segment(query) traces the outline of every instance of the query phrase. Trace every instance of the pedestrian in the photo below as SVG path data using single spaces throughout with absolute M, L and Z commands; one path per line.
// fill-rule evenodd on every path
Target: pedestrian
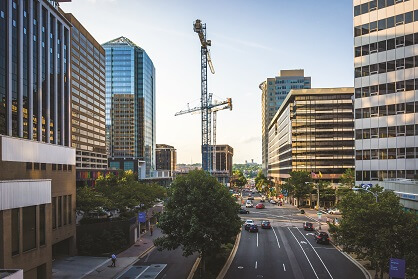
M 112 263 L 111 267 L 115 267 L 116 265 L 115 266 L 116 262 L 116 255 L 114 254 L 113 253 L 111 257 Z
M 153 233 L 153 226 L 151 226 L 150 229 L 150 234 L 152 237 Z

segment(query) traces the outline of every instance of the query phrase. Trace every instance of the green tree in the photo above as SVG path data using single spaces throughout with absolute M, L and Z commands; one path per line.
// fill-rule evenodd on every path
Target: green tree
M 341 185 L 347 188 L 352 189 L 355 185 L 355 174 L 354 170 L 349 168 L 350 169 L 346 169 L 344 173 L 342 174 L 340 182 L 341 182 Z
M 247 184 L 247 180 L 242 171 L 240 170 L 236 170 L 232 172 L 234 173 L 233 174 L 231 180 L 231 184 L 232 184 L 236 187 L 237 187 L 241 190 L 243 189 L 241 188 Z
M 76 206 L 78 210 L 83 210 L 81 211 L 88 212 L 93 210 L 97 210 L 100 207 L 107 207 L 110 203 L 110 202 L 107 197 L 106 197 L 101 193 L 88 186 L 87 186 L 82 187 L 77 189 L 77 193 Z
M 159 221 L 159 225 L 164 235 L 154 241 L 155 245 L 161 250 L 165 249 L 172 250 L 180 246 L 183 250 L 183 255 L 187 256 L 197 252 L 202 257 L 203 269 L 205 269 L 205 261 L 208 256 L 217 253 L 223 244 L 228 243 L 232 237 L 236 236 L 240 230 L 242 222 L 237 214 L 239 206 L 234 200 L 226 188 L 221 185 L 217 180 L 206 172 L 199 170 L 190 171 L 187 175 L 177 177 L 172 185 L 171 194 L 167 200 L 165 209 Z
M 305 198 L 312 192 L 312 188 L 311 181 L 312 181 L 310 173 L 306 171 L 291 171 L 290 176 L 286 182 L 282 187 L 284 189 L 288 192 L 288 195 L 291 195 L 298 199 L 298 206 L 300 206 L 301 200 L 301 199 Z
M 389 258 L 402 258 L 406 260 L 407 272 L 411 279 L 418 277 L 418 257 L 416 253 L 416 247 L 418 247 L 418 239 L 416 236 L 416 230 L 418 226 L 418 220 L 416 215 L 404 211 L 399 203 L 399 199 L 393 192 L 387 191 L 383 191 L 382 187 L 376 186 L 371 189 L 378 197 L 378 203 L 372 194 L 363 191 L 356 193 L 350 191 L 338 205 L 342 213 L 341 223 L 337 226 L 331 224 L 330 231 L 337 244 L 342 245 L 346 251 L 355 253 L 358 258 L 368 260 L 376 271 L 376 273 L 380 272 L 380 278 L 383 278 L 383 273 L 388 271 Z

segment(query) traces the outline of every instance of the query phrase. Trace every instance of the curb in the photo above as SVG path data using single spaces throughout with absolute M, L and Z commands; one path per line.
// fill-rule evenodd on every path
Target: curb
M 220 272 L 216 278 L 217 279 L 223 279 L 225 276 L 234 258 L 238 248 L 241 236 L 241 235 L 242 227 L 237 237 L 233 248 L 225 264 Z
M 192 279 L 200 263 L 201 259 L 200 255 L 196 260 L 187 278 L 188 279 Z
M 366 279 L 372 279 L 372 277 L 370 273 L 363 265 L 358 262 L 348 254 L 337 248 L 340 252 L 358 267 L 363 273 Z
M 108 259 L 102 263 L 98 265 L 92 269 L 83 274 L 80 278 L 83 278 L 87 276 L 99 268 L 106 264 L 110 262 L 111 259 L 110 258 Z

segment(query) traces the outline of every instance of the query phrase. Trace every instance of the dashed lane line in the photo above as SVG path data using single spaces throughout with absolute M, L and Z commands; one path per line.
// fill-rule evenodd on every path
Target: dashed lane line
M 273 232 L 274 232 L 277 243 L 279 248 L 281 248 L 280 245 L 277 235 L 274 229 L 274 227 L 272 227 Z
M 285 264 L 283 262 L 283 267 L 284 271 L 286 271 Z

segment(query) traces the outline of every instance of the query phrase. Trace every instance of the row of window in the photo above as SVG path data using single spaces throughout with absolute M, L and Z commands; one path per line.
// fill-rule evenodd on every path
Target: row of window
M 355 110 L 355 119 L 360 119 L 364 118 L 377 117 L 393 115 L 408 113 L 414 113 L 415 111 L 418 112 L 418 101 L 414 102 L 400 103 L 397 104 L 377 106 L 377 107 L 360 108 Z
M 355 98 L 370 97 L 370 96 L 383 95 L 390 94 L 398 92 L 407 91 L 418 90 L 418 79 L 414 80 L 413 78 L 409 80 L 404 80 L 396 82 L 388 83 L 384 83 L 377 85 L 361 87 L 355 89 Z
M 29 170 L 46 170 L 46 163 L 37 163 L 27 162 L 26 165 L 26 169 Z M 67 171 L 72 171 L 72 165 L 60 164 L 51 164 L 52 166 L 52 170 L 55 171 L 55 170 L 62 171 L 60 170 Z
M 411 68 L 418 67 L 418 56 L 413 57 L 409 57 L 378 63 L 355 68 L 355 78 L 365 77 L 376 74 L 386 73 L 398 70 Z
M 406 147 L 408 148 L 402 147 L 404 148 L 385 148 L 381 149 L 361 150 L 356 150 L 356 160 L 373 160 L 398 159 L 413 159 L 418 158 L 418 148 L 412 147 Z
M 408 0 L 372 0 L 372 1 L 358 5 L 354 6 L 354 16 L 356 16 L 367 13 L 373 11 L 377 9 L 381 9 L 387 7 L 395 5 L 395 4 L 410 1 Z
M 418 124 L 416 125 L 404 125 L 396 126 L 382 127 L 370 128 L 360 129 L 356 130 L 356 140 L 362 139 L 381 138 L 390 138 L 400 136 L 412 136 L 417 135 L 418 137 Z
M 384 179 L 392 179 L 396 178 L 409 179 L 414 179 L 415 175 L 415 170 L 382 170 L 380 171 L 372 170 L 370 171 L 356 171 L 356 181 L 373 181 L 371 180 L 377 181 L 377 180 L 381 181 Z
M 370 54 L 392 50 L 401 47 L 410 46 L 418 43 L 418 32 L 413 34 L 409 34 L 404 36 L 399 36 L 391 39 L 375 42 L 370 44 L 366 44 L 361 46 L 355 47 L 355 57 L 365 56 Z
M 413 11 L 386 18 L 361 25 L 355 26 L 354 29 L 354 35 L 355 37 L 359 36 L 364 35 L 378 31 L 388 29 L 399 25 L 406 24 L 410 23 L 414 21 L 418 21 L 418 10 Z
M 72 224 L 72 195 L 66 195 L 62 196 L 52 197 L 52 229 L 54 229 L 64 226 L 62 225 Z

